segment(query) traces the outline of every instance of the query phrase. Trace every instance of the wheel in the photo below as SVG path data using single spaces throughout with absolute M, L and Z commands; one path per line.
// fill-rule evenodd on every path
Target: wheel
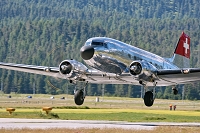
M 147 91 L 144 96 L 144 102 L 147 107 L 151 107 L 153 104 L 154 103 L 153 94 L 151 91 Z
M 74 95 L 74 100 L 76 105 L 82 105 L 84 101 L 84 92 L 81 90 L 77 90 Z
M 173 89 L 173 94 L 176 95 L 178 94 L 178 90 L 177 89 Z

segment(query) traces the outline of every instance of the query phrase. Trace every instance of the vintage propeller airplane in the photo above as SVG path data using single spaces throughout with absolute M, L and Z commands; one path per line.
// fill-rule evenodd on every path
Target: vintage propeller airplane
M 156 86 L 173 86 L 173 90 L 174 94 L 178 93 L 176 86 L 179 84 L 185 84 L 200 80 L 200 68 L 178 68 L 174 63 L 174 59 L 176 54 L 183 56 L 190 59 L 190 37 L 183 32 L 182 33 L 176 47 L 173 57 L 169 58 L 163 58 L 157 55 L 138 48 L 114 39 L 109 38 L 105 37 L 96 37 L 88 39 L 85 44 L 80 50 L 81 56 L 85 62 L 91 69 L 86 66 L 80 62 L 73 60 L 64 60 L 60 63 L 58 67 L 39 66 L 31 65 L 8 63 L 0 62 L 0 68 L 25 72 L 55 77 L 69 80 L 71 84 L 72 83 L 81 82 L 85 82 L 85 86 L 80 89 L 75 91 L 74 100 L 77 105 L 82 105 L 84 101 L 86 94 L 85 90 L 88 83 L 105 84 L 125 84 L 142 85 L 145 90 L 143 97 L 145 105 L 149 107 L 153 105 L 155 98 L 155 90 Z

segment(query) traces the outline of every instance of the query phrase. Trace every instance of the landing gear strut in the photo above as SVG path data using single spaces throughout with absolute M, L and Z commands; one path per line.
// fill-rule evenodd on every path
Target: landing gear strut
M 155 92 L 156 87 L 156 83 L 154 83 L 154 88 L 150 91 L 146 91 L 144 95 L 144 99 L 143 97 L 144 101 L 144 103 L 147 107 L 151 107 L 153 105 L 156 95 L 156 90 Z M 144 87 L 144 86 L 143 85 L 143 87 Z
M 87 87 L 88 82 L 86 82 L 85 87 L 84 85 L 83 89 L 77 90 L 75 90 L 74 97 L 74 101 L 76 105 L 81 105 L 85 102 L 84 101 L 86 94 L 85 88 Z

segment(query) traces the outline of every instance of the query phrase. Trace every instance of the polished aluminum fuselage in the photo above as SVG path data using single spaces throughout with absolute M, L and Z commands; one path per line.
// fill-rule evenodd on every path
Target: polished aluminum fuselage
M 89 45 L 93 46 L 95 50 L 94 55 L 91 59 L 87 60 L 84 60 L 87 64 L 93 68 L 100 70 L 105 72 L 118 74 L 127 73 L 129 72 L 129 68 L 130 64 L 134 61 L 144 61 L 148 62 L 157 69 L 178 69 L 178 67 L 166 59 L 159 56 L 155 54 L 149 52 L 130 45 L 114 39 L 103 37 L 96 37 L 90 39 L 86 41 L 85 45 Z M 97 42 L 99 42 L 99 46 Z M 95 41 L 94 46 L 93 44 Z

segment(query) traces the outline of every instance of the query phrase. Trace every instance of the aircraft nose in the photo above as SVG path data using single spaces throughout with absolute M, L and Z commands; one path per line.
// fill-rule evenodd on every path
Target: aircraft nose
M 92 58 L 94 54 L 94 48 L 91 46 L 83 46 L 80 50 L 81 56 L 84 60 L 88 60 Z

